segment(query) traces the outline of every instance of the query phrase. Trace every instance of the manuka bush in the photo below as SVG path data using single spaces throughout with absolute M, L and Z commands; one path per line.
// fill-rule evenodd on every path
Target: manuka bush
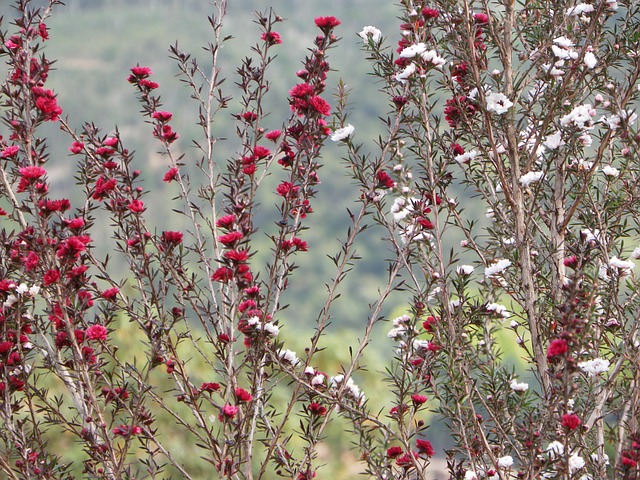
M 359 130 L 348 122 L 347 93 L 342 85 L 328 86 L 329 50 L 337 45 L 338 18 L 316 17 L 317 34 L 289 92 L 290 117 L 275 124 L 264 109 L 272 58 L 287 40 L 276 31 L 282 19 L 272 12 L 257 15 L 254 54 L 239 64 L 235 88 L 226 86 L 217 54 L 224 43 L 225 0 L 210 19 L 213 39 L 207 48 L 211 65 L 206 69 L 175 45 L 170 52 L 197 107 L 201 134 L 188 154 L 176 154 L 174 143 L 181 139 L 171 112 L 164 110 L 152 69 L 137 64 L 121 76 L 141 105 L 146 130 L 164 154 L 163 180 L 176 196 L 171 207 L 189 221 L 186 229 L 158 231 L 147 218 L 147 196 L 140 182 L 145 174 L 116 131 L 105 134 L 93 122 L 74 132 L 48 83 L 52 62 L 43 51 L 50 37 L 45 23 L 60 1 L 39 9 L 19 0 L 15 21 L 1 24 L 2 57 L 10 69 L 1 89 L 0 202 L 2 253 L 0 260 L 0 468 L 5 478 L 199 478 L 167 445 L 175 431 L 185 432 L 210 478 L 310 478 L 323 476 L 317 450 L 329 423 L 338 415 L 348 420 L 363 472 L 374 478 L 432 478 L 431 459 L 446 456 L 450 479 L 559 478 L 563 479 L 640 478 L 640 300 L 634 260 L 640 258 L 638 130 L 640 7 L 634 1 L 594 0 L 590 3 L 538 0 L 523 2 L 401 1 L 398 31 L 383 32 L 371 25 L 346 40 L 361 42 L 389 107 L 375 151 L 367 152 L 356 141 Z M 281 339 L 283 298 L 301 255 L 313 255 L 309 220 L 320 185 L 321 149 L 326 140 L 341 143 L 357 201 L 335 262 L 335 272 L 326 282 L 326 300 L 304 352 L 293 352 Z M 334 302 L 357 257 L 358 239 L 371 220 L 384 230 L 390 257 L 357 345 L 341 371 L 325 373 L 316 368 Z M 387 372 L 366 372 L 390 386 L 395 402 L 376 412 L 353 379 L 390 295 L 404 299 L 405 313 L 391 321 Z M 77 201 L 50 187 L 45 123 L 56 123 L 67 136 L 70 154 L 76 159 Z M 223 160 L 211 123 L 232 109 L 232 91 L 237 97 L 235 155 Z M 267 176 L 280 179 L 270 194 L 278 214 L 257 231 L 258 193 L 268 188 Z M 115 333 L 124 318 L 142 336 L 138 352 L 123 351 Z M 115 249 L 109 258 L 99 258 L 93 247 L 98 224 L 108 224 Z M 434 411 L 452 435 L 449 445 L 436 444 L 428 429 Z M 80 466 L 55 444 L 57 434 L 81 444 L 83 456 Z M 257 236 L 266 233 L 271 243 L 266 262 L 256 261 Z M 464 210 L 469 201 L 486 204 L 487 219 L 473 218 Z M 113 261 L 126 265 L 126 279 L 115 278 Z M 158 416 L 169 416 L 172 425 L 158 423 Z

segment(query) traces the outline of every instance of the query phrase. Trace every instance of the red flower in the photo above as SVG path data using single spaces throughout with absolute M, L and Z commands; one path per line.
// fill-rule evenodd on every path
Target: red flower
M 19 172 L 22 178 L 26 180 L 31 181 L 38 179 L 46 174 L 46 170 L 44 168 L 35 166 L 29 166 L 25 167 L 19 168 Z
M 576 414 L 570 413 L 572 414 L 564 414 L 562 418 L 562 423 L 561 421 L 562 426 L 569 430 L 574 430 L 580 426 L 582 422 L 580 418 Z
M 45 41 L 49 39 L 49 35 L 47 27 L 45 23 L 40 23 L 38 29 L 38 33 L 42 39 L 43 40 Z
M 95 200 L 103 200 L 108 194 L 114 190 L 117 185 L 117 180 L 114 178 L 107 179 L 101 175 L 96 182 L 95 189 L 92 198 Z
M 281 36 L 278 32 L 269 31 L 271 32 L 266 32 L 262 33 L 261 38 L 265 42 L 270 45 L 280 44 L 282 43 Z
M 156 82 L 151 81 L 146 79 L 143 79 L 139 81 L 139 86 L 143 88 L 143 89 L 152 90 L 157 89 L 160 85 Z
M 57 270 L 52 269 L 44 273 L 43 278 L 43 282 L 44 286 L 48 286 L 57 283 L 60 277 L 60 272 Z
M 145 78 L 153 74 L 153 72 L 149 67 L 141 66 L 136 66 L 132 68 L 131 69 L 131 74 L 137 78 Z
M 57 100 L 55 95 L 51 90 L 33 86 L 32 91 L 35 97 L 35 107 L 42 113 L 43 120 L 48 121 L 56 121 L 62 113 L 62 109 L 57 104 Z
M 422 395 L 416 394 L 412 394 L 411 396 L 412 402 L 413 400 L 414 405 L 421 405 L 425 403 L 428 399 L 427 397 Z
M 168 183 L 174 180 L 178 177 L 179 169 L 175 167 L 168 169 L 163 178 L 163 182 L 167 182 Z
M 181 243 L 183 239 L 183 233 L 178 231 L 162 231 L 162 241 L 168 244 L 177 245 Z
M 86 236 L 78 237 L 80 236 L 74 236 L 70 237 L 60 244 L 57 250 L 56 254 L 58 258 L 69 257 L 76 259 L 79 257 L 80 253 L 86 249 L 86 244 L 90 242 L 90 238 Z
M 200 392 L 206 392 L 211 393 L 220 390 L 220 384 L 212 382 L 204 382 L 200 387 Z
M 86 329 L 86 337 L 92 340 L 98 341 L 102 341 L 106 340 L 108 331 L 104 326 L 95 324 Z
M 547 356 L 549 359 L 560 356 L 564 355 L 568 350 L 568 346 L 567 342 L 563 339 L 554 339 L 550 344 L 547 351 Z
M 233 278 L 233 271 L 229 268 L 224 266 L 219 268 L 212 274 L 212 280 L 224 283 L 226 283 Z
M 487 14 L 483 13 L 475 13 L 473 16 L 475 23 L 480 24 L 484 24 L 489 23 L 489 18 Z
M 315 22 L 316 26 L 323 30 L 327 29 L 331 29 L 336 27 L 341 24 L 340 20 L 333 16 L 327 16 L 323 17 L 319 17 L 315 18 Z
M 289 92 L 289 96 L 296 98 L 302 98 L 307 97 L 314 94 L 315 90 L 313 86 L 307 83 L 302 83 L 293 87 Z
M 239 410 L 237 406 L 229 404 L 225 404 L 222 409 L 222 411 L 220 415 L 219 416 L 219 420 L 222 421 L 225 419 L 230 419 L 234 418 L 238 411 Z
M 326 415 L 327 411 L 326 407 L 318 403 L 314 402 L 313 402 L 309 404 L 308 409 L 309 413 L 313 415 L 319 416 L 323 416 Z
M 401 456 L 396 459 L 396 465 L 397 465 L 406 469 L 412 468 L 414 466 L 413 461 L 414 458 L 417 458 L 417 454 L 414 452 L 408 452 Z
M 330 113 L 330 106 L 322 97 L 318 96 L 314 96 L 309 101 L 310 105 L 314 110 L 323 115 L 328 116 Z
M 416 442 L 416 446 L 420 454 L 424 454 L 428 457 L 432 457 L 435 453 L 435 452 L 432 445 L 428 440 L 424 439 L 417 439 Z
M 229 230 L 233 225 L 235 221 L 235 216 L 230 214 L 221 217 L 216 221 L 216 225 L 217 227 Z
M 119 292 L 119 291 L 118 287 L 115 287 L 105 290 L 101 293 L 101 297 L 107 300 L 114 300 L 117 296 Z
M 248 250 L 230 250 L 224 253 L 224 257 L 235 263 L 239 263 L 244 262 L 249 258 Z
M 279 137 L 281 136 L 282 132 L 279 130 L 273 130 L 269 132 L 264 136 L 269 140 L 276 142 Z
M 236 231 L 232 231 L 228 233 L 218 237 L 219 242 L 223 244 L 228 247 L 236 244 L 239 240 L 243 238 L 243 233 Z
M 14 156 L 18 153 L 20 149 L 19 146 L 14 145 L 4 148 L 0 154 L 0 158 L 10 158 Z
M 393 446 L 389 448 L 388 448 L 386 453 L 387 457 L 392 458 L 393 458 L 397 457 L 403 453 L 403 451 L 402 447 L 398 446 Z
M 236 398 L 238 402 L 250 402 L 253 398 L 253 397 L 250 393 L 245 390 L 241 388 L 236 388 L 234 392 Z
M 377 175 L 378 186 L 380 187 L 387 188 L 392 188 L 395 186 L 395 182 L 393 180 L 386 172 L 382 171 L 380 171 Z
M 424 7 L 421 12 L 423 16 L 427 19 L 433 19 L 438 17 L 440 12 L 436 9 L 428 8 L 429 7 Z
M 146 207 L 142 201 L 135 199 L 130 202 L 127 206 L 127 207 L 131 212 L 136 213 L 140 213 L 144 211 Z
M 255 158 L 261 159 L 265 158 L 271 155 L 271 153 L 269 149 L 265 147 L 258 145 L 257 145 L 254 150 L 253 154 Z
M 291 198 L 296 197 L 298 192 L 299 188 L 298 186 L 294 186 L 291 182 L 287 182 L 285 181 L 280 184 L 276 189 L 277 194 L 285 198 Z
M 161 122 L 166 122 L 170 121 L 172 117 L 172 113 L 167 111 L 156 111 L 152 114 L 152 118 L 153 118 Z

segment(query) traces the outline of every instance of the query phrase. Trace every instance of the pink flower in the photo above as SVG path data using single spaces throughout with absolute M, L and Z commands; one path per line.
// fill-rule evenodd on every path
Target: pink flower
M 168 183 L 174 180 L 178 177 L 179 169 L 175 167 L 171 167 L 165 174 L 162 181 Z
M 46 170 L 44 168 L 35 166 L 26 166 L 28 167 L 23 167 L 18 170 L 22 178 L 31 181 L 38 179 L 46 174 Z
M 238 412 L 238 407 L 234 405 L 229 404 L 225 404 L 222 408 L 222 412 L 219 416 L 219 420 L 222 421 L 225 419 L 233 419 Z
M 35 107 L 42 113 L 43 120 L 48 121 L 56 121 L 62 113 L 62 109 L 57 104 L 57 100 L 55 95 L 51 90 L 42 88 L 37 86 L 32 88 L 32 92 L 35 97 Z
M 106 340 L 108 331 L 104 326 L 96 324 L 91 326 L 87 329 L 85 333 L 88 339 L 98 341 L 102 341 Z
M 326 16 L 324 17 L 319 17 L 315 18 L 315 22 L 316 26 L 323 30 L 326 30 L 334 28 L 341 24 L 340 20 L 333 16 Z
M 547 356 L 549 359 L 560 356 L 564 355 L 568 350 L 568 346 L 567 342 L 563 339 L 554 339 L 550 344 L 547 351 Z
M 0 158 L 9 158 L 13 157 L 19 152 L 20 148 L 15 145 L 14 145 L 4 148 L 0 154 Z
M 273 130 L 269 132 L 264 136 L 269 140 L 276 142 L 279 137 L 281 136 L 282 132 L 279 130 Z
M 561 425 L 569 430 L 574 430 L 580 426 L 582 422 L 580 418 L 575 414 L 573 413 L 563 414 Z
M 71 147 L 69 147 L 69 151 L 73 154 L 78 154 L 82 152 L 84 148 L 84 144 L 83 143 L 78 141 L 74 141 Z
M 270 45 L 281 44 L 282 42 L 281 36 L 278 32 L 270 31 L 271 32 L 266 32 L 262 33 L 261 38 L 265 42 Z
M 137 200 L 132 200 L 127 206 L 127 207 L 131 212 L 136 213 L 140 213 L 144 211 L 146 207 L 145 206 L 144 202 L 141 201 L 136 199 Z

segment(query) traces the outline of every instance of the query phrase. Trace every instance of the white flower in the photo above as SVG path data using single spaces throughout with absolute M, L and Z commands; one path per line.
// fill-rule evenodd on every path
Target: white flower
M 335 142 L 343 140 L 347 138 L 354 132 L 355 128 L 353 125 L 349 124 L 347 126 L 335 130 L 330 137 L 331 140 Z
M 461 154 L 454 156 L 454 160 L 460 164 L 463 164 L 468 163 L 475 158 L 478 154 L 479 153 L 475 150 L 471 150 L 471 151 Z
M 586 52 L 583 59 L 584 63 L 587 67 L 587 68 L 592 69 L 596 66 L 597 62 L 598 62 L 595 56 L 592 52 Z
M 407 79 L 408 78 L 415 73 L 416 69 L 416 65 L 413 63 L 411 63 L 403 69 L 403 71 L 395 75 L 395 79 L 401 83 L 406 83 Z
M 405 219 L 408 215 L 414 211 L 414 201 L 418 203 L 418 200 L 413 198 L 407 199 L 403 197 L 399 197 L 394 200 L 393 206 L 392 204 L 390 211 L 392 214 L 395 222 L 399 222 Z
M 402 326 L 392 328 L 388 333 L 387 336 L 392 339 L 397 339 L 403 337 L 407 331 L 406 327 Z
M 305 367 L 304 373 L 307 375 L 315 375 L 315 370 L 313 367 L 309 366 Z
M 286 349 L 284 350 L 280 350 L 278 353 L 278 357 L 282 360 L 290 364 L 295 367 L 300 362 L 297 356 L 296 352 Z
M 569 16 L 577 16 L 586 13 L 590 13 L 594 11 L 594 6 L 590 4 L 580 3 L 575 6 L 567 9 L 566 11 L 566 15 Z
M 381 39 L 382 34 L 380 30 L 373 26 L 365 26 L 362 31 L 357 34 L 366 42 L 368 42 L 369 35 L 374 43 L 378 43 Z
M 513 391 L 520 392 L 524 392 L 528 390 L 529 386 L 527 383 L 522 382 L 522 383 L 516 381 L 518 380 L 514 379 L 510 382 L 510 387 Z
M 579 470 L 585 466 L 585 462 L 583 458 L 580 456 L 574 453 L 569 458 L 568 465 L 569 463 L 569 468 L 571 473 L 574 473 Z
M 407 324 L 411 321 L 411 317 L 406 314 L 404 314 L 400 316 L 395 318 L 392 322 L 393 326 L 395 327 L 402 326 Z
M 640 247 L 636 247 L 631 254 L 631 257 L 635 259 L 640 259 Z
M 438 68 L 442 68 L 442 65 L 446 64 L 446 59 L 439 56 L 435 50 L 429 50 L 431 51 L 426 51 L 420 54 L 421 58 L 426 62 L 432 64 Z
M 255 327 L 259 330 L 262 330 L 266 332 L 270 335 L 273 336 L 277 336 L 279 332 L 279 327 L 270 322 L 268 322 L 263 325 L 258 325 Z
M 493 312 L 503 317 L 504 318 L 509 318 L 510 314 L 505 306 L 497 303 L 490 303 L 485 306 L 485 309 L 488 311 Z
M 562 139 L 562 131 L 558 131 L 551 135 L 548 135 L 543 143 L 545 147 L 551 150 L 555 150 L 564 145 L 564 141 Z
M 20 285 L 15 288 L 16 293 L 20 295 L 22 295 L 29 291 L 29 287 L 25 284 L 27 283 L 21 283 Z
M 540 181 L 544 175 L 544 173 L 540 171 L 532 171 L 525 174 L 520 177 L 519 181 L 522 186 L 526 188 L 532 183 Z
M 28 291 L 29 295 L 34 296 L 38 295 L 39 291 L 40 291 L 40 287 L 36 285 L 31 286 Z
M 598 229 L 585 229 L 581 230 L 581 235 L 586 243 L 597 242 L 601 241 L 600 240 L 600 230 Z
M 258 316 L 254 316 L 250 318 L 249 318 L 247 322 L 248 325 L 250 326 L 254 326 L 259 324 L 260 323 L 260 319 Z
M 412 58 L 416 56 L 425 52 L 426 50 L 426 45 L 423 43 L 418 43 L 405 48 L 402 50 L 399 56 L 402 58 Z
M 458 275 L 467 276 L 471 275 L 474 271 L 474 267 L 470 265 L 461 265 L 456 268 L 456 271 Z
M 619 176 L 620 172 L 619 170 L 609 165 L 605 165 L 607 166 L 602 167 L 602 171 L 605 176 L 611 177 L 615 178 Z
M 553 40 L 553 43 L 565 48 L 569 48 L 574 46 L 574 42 L 567 38 L 563 36 L 560 36 Z
M 501 259 L 497 261 L 497 262 L 490 266 L 485 268 L 485 276 L 489 278 L 501 273 L 512 264 L 510 260 L 506 259 Z
M 486 97 L 487 107 L 488 111 L 496 113 L 497 115 L 501 115 L 505 113 L 513 106 L 513 102 L 512 102 L 502 93 L 491 93 Z
M 474 471 L 468 470 L 465 473 L 465 475 L 464 480 L 478 480 L 478 476 L 477 475 Z
M 578 128 L 581 129 L 590 128 L 592 120 L 596 113 L 596 110 L 589 104 L 584 104 L 576 107 L 568 114 L 560 118 L 560 122 L 561 126 L 565 127 L 572 123 Z
M 498 458 L 498 466 L 501 468 L 507 469 L 513 466 L 514 462 L 513 457 L 508 455 L 503 457 Z
M 316 374 L 311 380 L 311 385 L 314 386 L 319 386 L 324 384 L 326 376 L 322 374 Z
M 546 449 L 550 458 L 557 458 L 563 455 L 564 453 L 564 444 L 558 441 L 554 441 L 550 443 Z
M 600 358 L 595 358 L 595 359 L 582 362 L 578 363 L 578 367 L 584 372 L 592 376 L 598 375 L 605 372 L 609 370 L 610 366 L 609 360 Z
M 592 454 L 591 455 L 591 459 L 595 464 L 608 465 L 610 464 L 610 460 L 608 455 L 604 452 L 601 459 L 598 453 L 594 453 Z
M 18 297 L 16 295 L 12 294 L 11 294 L 9 295 L 8 295 L 4 303 L 3 304 L 3 308 L 8 308 L 10 307 L 18 301 Z
M 352 396 L 358 403 L 362 403 L 365 397 L 358 386 L 354 382 L 350 376 L 346 383 L 346 392 Z M 344 376 L 342 373 L 331 378 L 329 383 L 331 388 L 336 388 L 344 382 Z
M 622 277 L 630 275 L 632 270 L 635 268 L 635 263 L 631 261 L 625 261 L 618 258 L 615 256 L 609 259 L 609 265 L 613 268 L 618 269 L 618 274 Z

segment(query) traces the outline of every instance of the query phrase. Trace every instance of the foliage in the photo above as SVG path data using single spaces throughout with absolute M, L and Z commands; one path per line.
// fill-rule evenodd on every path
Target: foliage
M 266 128 L 274 58 L 282 43 L 282 18 L 272 11 L 256 14 L 257 40 L 239 64 L 231 87 L 218 59 L 229 38 L 224 32 L 226 1 L 219 2 L 209 22 L 212 31 L 204 62 L 175 45 L 170 54 L 195 105 L 199 132 L 189 153 L 175 148 L 180 135 L 173 113 L 165 109 L 152 69 L 139 65 L 130 68 L 128 82 L 136 94 L 148 136 L 154 138 L 165 163 L 161 181 L 172 190 L 171 208 L 185 228 L 169 230 L 150 222 L 142 172 L 118 130 L 105 135 L 94 122 L 75 129 L 66 119 L 49 82 L 52 62 L 43 51 L 50 34 L 45 23 L 60 2 L 52 0 L 40 8 L 18 0 L 16 22 L 0 36 L 9 70 L 1 89 L 3 127 L 9 133 L 0 139 L 0 184 L 3 254 L 0 260 L 0 418 L 0 469 L 7 478 L 161 478 L 167 475 L 198 479 L 213 467 L 221 478 L 313 478 L 327 459 L 319 457 L 332 421 L 347 427 L 364 472 L 374 478 L 428 478 L 435 453 L 446 448 L 449 479 L 471 479 L 640 477 L 638 283 L 633 272 L 640 250 L 626 246 L 639 236 L 637 148 L 638 51 L 639 5 L 610 0 L 569 5 L 555 1 L 471 3 L 465 0 L 401 3 L 399 42 L 394 52 L 376 26 L 365 26 L 359 35 L 390 112 L 374 148 L 355 142 L 359 132 L 350 124 L 347 88 L 339 82 L 333 108 L 327 100 L 327 75 L 340 21 L 332 16 L 316 17 L 317 33 L 287 96 L 290 110 L 277 128 Z M 314 255 L 312 219 L 323 173 L 321 152 L 327 139 L 345 147 L 343 166 L 352 183 L 353 201 L 329 277 L 309 283 L 314 291 L 324 283 L 324 301 L 309 339 L 293 338 L 295 316 L 284 316 L 306 300 L 285 294 L 304 277 L 302 258 Z M 335 348 L 326 334 L 341 287 L 360 259 L 360 238 L 374 226 L 385 233 L 387 271 L 371 297 L 367 319 L 342 364 L 322 363 L 323 351 Z M 392 298 L 402 298 L 405 305 L 388 334 L 396 354 L 384 372 L 369 372 L 393 394 L 380 409 L 353 380 L 368 373 L 364 356 Z M 59 125 L 78 163 L 74 172 L 80 200 L 61 196 L 49 186 L 49 124 Z M 481 227 L 455 191 L 462 185 L 489 207 L 490 227 Z M 107 224 L 113 252 L 102 259 L 93 248 L 100 225 Z M 451 434 L 453 443 L 444 446 L 427 428 L 434 412 Z M 214 127 L 227 110 L 232 112 L 234 149 Z M 504 339 L 513 338 L 528 377 L 515 370 L 513 356 L 503 351 Z M 54 447 L 57 438 L 70 439 L 82 447 L 81 459 Z M 197 447 L 199 462 L 186 461 L 176 439 Z M 263 208 L 260 191 L 276 205 Z

